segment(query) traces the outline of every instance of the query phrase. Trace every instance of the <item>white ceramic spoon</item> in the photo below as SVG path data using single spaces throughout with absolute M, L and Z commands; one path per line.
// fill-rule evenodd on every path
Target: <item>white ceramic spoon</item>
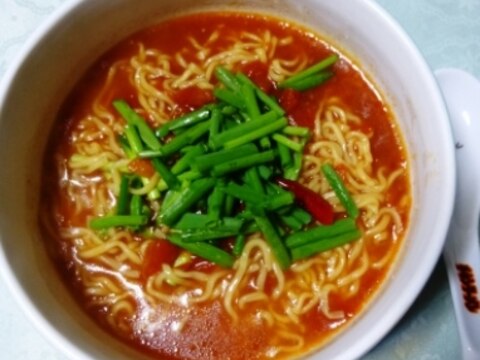
M 456 166 L 457 173 L 456 198 L 454 212 L 444 250 L 444 258 L 446 262 L 449 281 L 452 294 L 464 360 L 480 360 L 480 266 L 479 231 L 480 207 L 480 82 L 474 77 L 463 71 L 455 69 L 442 69 L 435 72 L 449 112 L 455 142 Z

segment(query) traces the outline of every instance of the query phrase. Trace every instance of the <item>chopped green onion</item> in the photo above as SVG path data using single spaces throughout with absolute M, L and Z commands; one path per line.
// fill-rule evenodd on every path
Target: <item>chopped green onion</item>
M 351 218 L 356 219 L 359 214 L 359 210 L 356 204 L 342 180 L 338 174 L 333 168 L 330 164 L 323 164 L 321 168 L 327 180 L 342 204 L 346 210 L 347 213 Z
M 248 84 L 254 89 L 257 96 L 261 102 L 265 105 L 271 110 L 278 114 L 278 116 L 282 116 L 286 113 L 281 106 L 277 102 L 274 97 L 271 97 L 262 90 L 253 82 L 245 75 L 241 73 L 237 73 L 237 79 L 244 84 Z
M 151 158 L 159 157 L 163 156 L 163 152 L 159 150 L 143 150 L 138 153 L 138 157 L 150 159 Z
M 303 146 L 305 146 L 301 143 L 296 142 L 280 134 L 273 134 L 272 138 L 278 143 L 286 146 L 296 152 L 300 152 L 303 151 Z
M 176 188 L 179 184 L 179 182 L 177 178 L 160 158 L 156 158 L 152 159 L 152 164 L 154 168 L 160 175 L 167 185 L 169 189 Z
M 143 202 L 142 197 L 141 195 L 133 194 L 132 197 L 130 204 L 130 214 L 133 215 L 144 215 L 143 212 Z
M 131 125 L 126 125 L 124 129 L 124 133 L 130 146 L 130 147 L 135 154 L 138 154 L 143 151 L 143 145 L 141 140 L 135 127 Z
M 136 153 L 134 152 L 130 146 L 129 142 L 125 134 L 124 135 L 120 135 L 117 139 L 122 149 L 127 157 L 127 158 L 132 159 L 136 157 Z
M 184 115 L 166 124 L 168 126 L 168 130 L 171 131 L 196 124 L 210 118 L 211 110 L 209 106 L 204 106 L 204 107 Z
M 232 251 L 232 254 L 237 257 L 239 257 L 242 253 L 245 246 L 246 238 L 245 234 L 238 234 L 236 237 Z
M 203 172 L 207 171 L 213 167 L 220 164 L 236 159 L 246 156 L 258 153 L 257 147 L 254 144 L 250 143 L 239 147 L 230 149 L 226 149 L 215 152 L 208 153 L 203 155 L 197 156 L 192 159 L 192 164 L 191 164 L 193 168 Z
M 222 176 L 227 174 L 233 172 L 253 166 L 273 161 L 276 157 L 276 152 L 272 150 L 267 151 L 239 158 L 225 162 L 215 166 L 214 167 L 212 172 L 214 176 Z
M 191 213 L 185 213 L 176 224 L 174 228 L 179 230 L 196 229 L 200 229 L 206 227 L 214 221 L 207 215 Z
M 174 200 L 170 206 L 166 207 L 162 207 L 162 210 L 159 215 L 157 221 L 168 226 L 172 226 L 178 219 L 194 205 L 215 185 L 215 180 L 210 178 L 205 178 L 194 181 L 189 187 L 182 189 L 179 196 Z
M 227 194 L 225 198 L 224 208 L 224 212 L 225 216 L 232 216 L 233 211 L 235 203 L 235 198 L 232 196 Z
M 166 123 L 164 124 L 156 130 L 155 131 L 155 135 L 160 139 L 162 139 L 168 135 L 170 131 L 169 128 L 169 123 Z
M 243 123 L 225 131 L 212 138 L 211 141 L 213 148 L 217 149 L 223 146 L 226 142 L 234 140 L 242 136 L 258 129 L 264 126 L 272 123 L 279 119 L 278 115 L 272 111 L 261 115 L 258 119 Z
M 317 74 L 314 74 L 304 78 L 295 81 L 291 81 L 287 87 L 299 91 L 304 91 L 310 89 L 319 85 L 325 82 L 333 77 L 333 73 L 329 71 L 324 71 Z
M 320 240 L 302 246 L 296 247 L 291 249 L 292 257 L 293 261 L 295 261 L 309 257 L 318 253 L 333 249 L 333 248 L 338 247 L 355 240 L 359 239 L 362 235 L 359 229 L 355 229 L 355 230 L 338 235 L 333 237 Z
M 264 136 L 268 135 L 282 129 L 288 124 L 288 120 L 284 117 L 283 117 L 273 122 L 241 136 L 235 139 L 226 142 L 224 145 L 225 148 L 230 148 L 242 145 L 261 138 Z
M 218 108 L 214 108 L 212 111 L 210 126 L 209 133 L 209 137 L 210 139 L 218 134 L 220 130 L 220 126 L 223 118 L 222 112 Z
M 321 225 L 305 231 L 297 232 L 293 234 L 286 239 L 285 243 L 287 247 L 292 248 L 302 246 L 312 242 L 318 241 L 326 238 L 330 238 L 338 235 L 356 230 L 357 228 L 354 220 L 350 218 L 342 219 L 337 221 L 331 225 Z
M 182 240 L 178 234 L 169 234 L 167 237 L 169 241 L 178 246 L 186 250 L 195 255 L 212 262 L 222 267 L 228 268 L 232 267 L 235 260 L 234 257 L 225 251 L 213 245 L 207 243 L 199 242 L 189 243 Z
M 145 216 L 141 215 L 109 215 L 92 219 L 89 223 L 89 225 L 92 229 L 97 230 L 105 229 L 113 227 L 133 227 L 145 225 L 149 219 Z
M 117 199 L 117 205 L 116 214 L 119 215 L 127 215 L 128 213 L 130 197 L 129 190 L 129 179 L 127 175 L 123 174 L 122 174 L 120 182 L 120 186 L 119 195 Z
M 233 182 L 228 183 L 223 189 L 225 193 L 230 195 L 243 201 L 251 203 L 260 206 L 266 199 L 263 194 L 257 191 L 246 185 L 239 185 Z
M 207 241 L 211 240 L 220 239 L 233 236 L 239 233 L 243 225 L 244 220 L 239 218 L 225 218 L 220 221 L 216 221 L 209 223 L 203 228 L 188 228 L 181 231 L 180 234 L 183 240 L 187 242 L 203 241 Z
M 130 107 L 128 103 L 123 100 L 115 100 L 113 103 L 114 108 L 118 111 L 127 122 L 129 126 L 134 126 L 137 128 L 141 138 L 148 147 L 153 150 L 158 150 L 162 147 L 159 141 L 152 130 L 143 118 L 138 114 Z
M 260 146 L 263 150 L 267 150 L 271 148 L 271 142 L 269 137 L 267 136 L 266 136 L 260 139 Z
M 312 219 L 312 215 L 308 212 L 299 207 L 295 207 L 292 211 L 292 215 L 304 225 L 311 223 Z
M 333 65 L 339 58 L 337 54 L 334 54 L 329 56 L 321 61 L 306 69 L 290 77 L 284 81 L 279 84 L 279 87 L 282 88 L 288 87 L 291 83 L 308 77 L 314 74 L 322 71 Z
M 195 142 L 201 137 L 208 132 L 210 125 L 210 121 L 206 121 L 196 125 L 177 136 L 172 140 L 166 144 L 162 147 L 161 152 L 163 156 L 169 156 L 180 150 L 182 148 Z
M 233 229 L 234 228 L 228 229 L 215 229 L 207 228 L 205 229 L 198 229 L 194 231 L 182 233 L 182 240 L 189 243 L 203 241 L 207 241 L 221 239 L 237 235 L 239 230 Z
M 283 269 L 287 269 L 291 263 L 291 259 L 287 249 L 285 246 L 276 229 L 267 216 L 255 216 L 254 219 L 264 236 L 267 242 L 270 246 L 275 257 L 278 262 Z
M 281 219 L 283 223 L 293 230 L 296 231 L 298 231 L 302 229 L 303 225 L 300 221 L 293 216 L 291 215 L 280 215 L 280 219 Z
M 291 192 L 284 191 L 281 193 L 270 196 L 266 196 L 261 192 L 246 185 L 239 185 L 232 182 L 227 184 L 223 190 L 226 193 L 241 200 L 251 204 L 259 208 L 263 208 L 269 210 L 275 210 L 284 206 L 292 204 L 294 201 L 294 196 Z
M 242 93 L 245 106 L 245 109 L 250 117 L 253 119 L 257 119 L 260 115 L 260 109 L 259 109 L 255 94 L 255 90 L 254 89 L 251 85 L 247 84 L 242 84 L 241 89 L 241 93 Z
M 233 91 L 222 88 L 215 88 L 213 93 L 216 98 L 236 108 L 242 109 L 244 106 L 244 102 L 241 96 L 233 92 Z
M 279 115 L 279 116 L 283 116 L 285 115 L 285 111 L 278 103 L 274 97 L 271 97 L 261 90 L 261 89 L 257 88 L 257 92 L 256 90 L 257 95 L 262 102 L 273 111 Z
M 250 185 L 253 189 L 261 194 L 264 194 L 265 190 L 261 179 L 258 172 L 258 168 L 256 167 L 250 167 L 245 173 L 246 183 Z
M 305 127 L 295 126 L 286 126 L 282 131 L 284 134 L 292 136 L 308 137 L 310 135 L 310 131 L 309 129 Z
M 271 167 L 266 165 L 260 165 L 256 168 L 258 168 L 258 172 L 261 178 L 265 180 L 270 180 L 273 174 L 273 171 Z
M 233 91 L 234 92 L 239 92 L 240 88 L 240 84 L 234 74 L 227 69 L 223 67 L 219 66 L 217 66 L 215 70 L 215 75 L 217 79 L 225 85 L 225 87 Z
M 281 165 L 283 169 L 285 169 L 289 167 L 293 164 L 292 157 L 290 150 L 287 146 L 279 142 L 277 142 L 277 147 Z
M 224 105 L 221 107 L 221 111 L 222 115 L 232 115 L 237 112 L 237 109 L 234 107 L 230 105 Z
M 303 159 L 303 154 L 299 152 L 294 152 L 293 155 L 293 165 L 285 169 L 284 170 L 284 176 L 286 179 L 293 180 L 298 180 L 300 173 L 302 165 Z
M 269 210 L 276 210 L 285 206 L 293 204 L 293 203 L 295 199 L 294 195 L 290 192 L 283 192 L 285 193 L 277 194 L 278 195 L 268 197 L 268 199 L 264 202 L 264 206 Z
M 205 146 L 203 145 L 197 145 L 195 146 L 194 146 L 188 151 L 172 166 L 171 171 L 173 174 L 177 175 L 185 171 L 190 167 L 191 167 L 192 159 L 196 157 L 205 153 Z
M 199 179 L 203 177 L 203 174 L 197 171 L 193 170 L 189 171 L 187 171 L 180 174 L 177 177 L 179 181 L 183 182 L 187 181 L 187 182 Z M 161 179 L 158 183 L 156 188 L 160 191 L 168 190 L 167 189 L 169 188 L 165 180 Z
M 224 185 L 223 181 L 219 182 L 214 188 L 207 201 L 207 211 L 208 215 L 211 219 L 218 220 L 220 219 L 222 211 L 225 198 L 225 192 L 223 191 Z

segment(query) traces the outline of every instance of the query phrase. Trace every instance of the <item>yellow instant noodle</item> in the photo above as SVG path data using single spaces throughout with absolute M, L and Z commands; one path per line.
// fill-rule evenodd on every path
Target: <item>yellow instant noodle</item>
M 354 129 L 363 119 L 351 114 L 339 98 L 331 98 L 318 105 L 312 138 L 306 152 L 300 182 L 324 196 L 334 207 L 336 211 L 342 211 L 342 206 L 321 173 L 320 166 L 327 161 L 334 166 L 341 165 L 345 172 L 345 182 L 361 211 L 361 226 L 365 235 L 361 240 L 293 264 L 288 275 L 281 270 L 264 239 L 257 233 L 248 238 L 244 251 L 231 270 L 217 270 L 211 274 L 164 265 L 160 272 L 149 277 L 143 289 L 150 305 L 160 302 L 169 303 L 176 302 L 184 306 L 219 300 L 234 321 L 239 321 L 239 310 L 255 307 L 255 317 L 270 328 L 272 343 L 267 355 L 296 352 L 303 348 L 305 328 L 301 320 L 303 315 L 314 309 L 321 311 L 328 319 L 344 320 L 344 312 L 331 310 L 328 294 L 335 293 L 352 296 L 358 292 L 360 279 L 371 268 L 378 269 L 384 267 L 393 255 L 393 250 L 380 259 L 369 259 L 368 248 L 384 241 L 396 241 L 403 230 L 403 225 L 397 209 L 386 205 L 385 193 L 405 170 L 400 168 L 390 173 L 383 168 L 373 174 L 372 157 L 369 135 Z M 119 173 L 129 163 L 115 139 L 124 129 L 118 115 L 110 112 L 99 104 L 119 72 L 127 73 L 138 94 L 140 108 L 136 109 L 156 125 L 168 122 L 174 103 L 167 90 L 184 88 L 195 85 L 203 89 L 212 89 L 213 70 L 219 65 L 231 68 L 247 62 L 258 61 L 270 64 L 269 77 L 278 82 L 306 67 L 308 60 L 306 56 L 300 55 L 285 59 L 275 58 L 277 49 L 292 43 L 292 38 L 278 38 L 267 31 L 259 34 L 244 32 L 240 39 L 234 38 L 215 54 L 210 48 L 221 36 L 214 31 L 203 44 L 192 37 L 188 41 L 196 53 L 196 62 L 186 61 L 181 51 L 171 56 L 139 44 L 138 53 L 128 61 L 121 61 L 111 67 L 103 88 L 92 107 L 92 113 L 81 120 L 73 132 L 73 145 L 76 152 L 60 166 L 68 175 L 69 181 L 62 184 L 63 189 L 75 205 L 77 213 L 93 208 L 94 214 L 101 215 L 114 208 L 120 181 Z M 111 326 L 127 333 L 128 320 L 137 315 L 134 305 L 135 285 L 138 291 L 142 259 L 150 240 L 140 242 L 127 231 L 109 230 L 100 237 L 87 227 L 76 227 L 60 229 L 61 237 L 71 242 L 82 265 L 93 264 L 104 271 L 80 271 L 86 294 L 92 305 L 107 307 L 111 313 L 108 319 Z M 161 179 L 155 174 L 143 187 L 132 191 L 138 194 L 148 193 Z M 173 63 L 182 68 L 181 73 L 172 73 Z M 267 279 L 273 280 L 273 288 L 267 292 Z M 187 315 L 181 322 L 179 332 L 188 321 Z M 164 237 L 165 229 L 159 229 L 157 235 Z M 111 274 L 121 274 L 124 280 Z M 271 297 L 278 300 L 272 305 Z

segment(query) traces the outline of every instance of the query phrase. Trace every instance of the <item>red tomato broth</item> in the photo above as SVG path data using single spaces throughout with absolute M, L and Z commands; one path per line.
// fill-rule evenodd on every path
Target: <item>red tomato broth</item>
M 202 44 L 213 30 L 222 28 L 222 37 L 226 38 L 243 30 L 255 32 L 267 30 L 276 35 L 291 35 L 295 40 L 290 45 L 280 48 L 278 55 L 288 58 L 298 52 L 307 52 L 312 64 L 331 53 L 332 47 L 304 29 L 267 17 L 225 13 L 213 13 L 178 18 L 138 32 L 116 46 L 99 59 L 78 84 L 66 101 L 59 114 L 57 124 L 53 131 L 44 166 L 44 180 L 43 201 L 55 208 L 57 227 L 85 224 L 90 213 L 75 214 L 67 195 L 63 193 L 57 177 L 58 170 L 51 159 L 59 155 L 67 159 L 71 154 L 76 126 L 81 118 L 88 114 L 94 100 L 101 93 L 100 104 L 114 113 L 111 103 L 114 99 L 123 98 L 133 106 L 140 106 L 135 90 L 129 80 L 131 74 L 120 66 L 108 90 L 102 93 L 108 70 L 112 65 L 122 59 L 126 61 L 137 52 L 141 42 L 145 48 L 154 48 L 167 53 L 174 53 L 189 45 L 188 36 L 194 36 Z M 51 239 L 57 244 L 48 247 L 59 247 L 54 255 L 60 272 L 82 306 L 106 329 L 142 351 L 163 359 L 192 358 L 213 358 L 252 359 L 265 352 L 269 345 L 268 328 L 255 321 L 249 313 L 251 306 L 247 306 L 239 324 L 234 324 L 220 303 L 215 301 L 205 305 L 196 305 L 189 308 L 190 319 L 180 333 L 171 330 L 171 325 L 186 315 L 186 309 L 172 304 L 159 304 L 152 314 L 165 323 L 151 334 L 141 332 L 141 306 L 143 299 L 136 299 L 134 305 L 138 312 L 137 320 L 127 320 L 132 329 L 129 335 L 115 333 L 107 323 L 108 314 L 104 310 L 87 308 L 83 286 L 75 270 L 76 266 L 82 266 L 72 247 L 67 245 L 59 239 Z M 341 60 L 333 68 L 335 76 L 320 87 L 293 96 L 289 101 L 288 117 L 292 123 L 313 128 L 313 120 L 320 99 L 335 95 L 342 99 L 353 113 L 361 116 L 364 121 L 358 126 L 361 131 L 371 134 L 372 150 L 376 168 L 383 166 L 390 170 L 405 165 L 406 157 L 396 127 L 387 107 L 379 97 L 369 81 L 349 60 L 341 55 Z M 332 310 L 342 309 L 347 317 L 343 320 L 329 320 L 319 311 L 313 310 L 300 318 L 307 329 L 305 333 L 306 345 L 302 353 L 327 341 L 364 308 L 387 275 L 388 268 L 380 271 L 371 270 L 361 279 L 360 292 L 354 298 L 347 298 L 339 294 L 330 294 Z M 194 87 L 172 95 L 179 103 L 170 109 L 172 118 L 201 106 L 212 99 L 212 94 Z M 260 63 L 245 64 L 241 70 L 262 88 L 280 97 L 281 93 L 265 75 L 265 65 Z M 410 190 L 407 174 L 399 177 L 387 196 L 389 202 L 396 203 Z M 208 273 L 216 267 L 203 266 L 201 260 L 197 259 L 193 263 L 199 271 L 203 269 Z M 404 224 L 408 224 L 408 212 L 410 204 L 406 204 L 400 214 Z M 151 275 L 159 265 L 152 262 L 143 275 Z M 381 258 L 385 249 L 376 250 L 372 246 L 373 258 Z M 195 61 L 194 53 L 186 53 L 184 58 Z M 216 45 L 219 49 L 224 45 L 221 40 Z M 142 167 L 141 172 L 152 172 Z M 287 270 L 286 278 L 293 275 Z M 172 258 L 168 257 L 167 262 L 171 263 Z M 394 246 L 400 246 L 398 241 Z

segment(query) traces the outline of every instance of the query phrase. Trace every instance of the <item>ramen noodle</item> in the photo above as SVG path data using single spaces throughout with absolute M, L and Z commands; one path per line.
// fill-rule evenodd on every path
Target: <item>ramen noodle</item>
M 405 149 L 392 113 L 368 78 L 352 59 L 315 34 L 301 27 L 275 18 L 239 13 L 204 13 L 175 18 L 134 34 L 103 55 L 83 77 L 70 95 L 59 113 L 45 158 L 41 219 L 47 242 L 62 275 L 81 305 L 106 330 L 140 350 L 162 359 L 236 359 L 291 358 L 320 347 L 354 320 L 386 280 L 395 260 L 408 225 L 411 202 L 408 162 Z M 362 236 L 354 241 L 301 259 L 284 269 L 261 231 L 253 231 L 246 235 L 244 248 L 230 267 L 220 266 L 179 248 L 166 240 L 172 230 L 164 224 L 152 224 L 141 231 L 122 226 L 97 230 L 88 225 L 90 220 L 110 214 L 116 208 L 124 174 L 135 174 L 143 181 L 130 189 L 131 195 L 145 198 L 151 215 L 160 212 L 166 191 L 155 192 L 165 180 L 147 160 L 128 157 L 119 140 L 128 125 L 111 104 L 122 98 L 155 130 L 181 116 L 216 101 L 214 90 L 218 85 L 216 71 L 219 67 L 245 75 L 285 109 L 290 126 L 308 128 L 310 135 L 304 149 L 298 183 L 322 196 L 332 208 L 336 219 L 346 218 L 345 208 L 321 168 L 330 163 L 342 180 L 359 210 L 356 224 Z M 282 82 L 332 54 L 340 57 L 331 68 L 333 76 L 322 84 L 303 91 L 279 88 Z M 222 249 L 229 253 L 233 250 L 228 239 Z

